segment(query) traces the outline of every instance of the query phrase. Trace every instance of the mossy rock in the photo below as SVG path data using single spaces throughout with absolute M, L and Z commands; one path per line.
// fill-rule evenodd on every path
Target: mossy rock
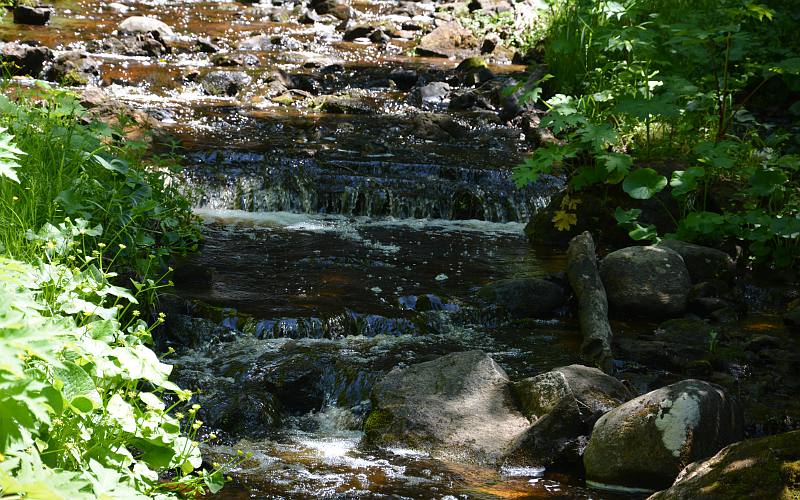
M 653 495 L 648 500 L 689 500 L 699 499 L 716 500 L 744 498 L 755 499 L 800 499 L 800 430 L 793 432 L 738 442 L 723 449 L 713 457 L 707 460 L 691 464 L 684 469 L 670 488 Z

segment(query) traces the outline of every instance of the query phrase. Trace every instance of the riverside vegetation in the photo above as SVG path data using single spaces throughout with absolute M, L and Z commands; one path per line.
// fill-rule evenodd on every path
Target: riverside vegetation
M 32 89 L 6 89 L 14 98 L 0 97 L 0 246 L 0 407 L 0 491 L 5 498 L 75 499 L 88 498 L 191 497 L 208 489 L 215 492 L 224 481 L 221 469 L 201 469 L 196 406 L 187 405 L 191 394 L 168 380 L 172 366 L 162 363 L 149 346 L 153 329 L 163 321 L 163 315 L 152 314 L 156 291 L 168 285 L 167 257 L 194 249 L 199 235 L 186 201 L 168 185 L 169 159 L 143 159 L 147 142 L 125 140 L 125 116 L 116 128 L 92 119 L 71 93 L 43 87 Z
M 604 208 L 637 240 L 657 241 L 664 236 L 714 245 L 738 244 L 754 263 L 781 268 L 791 268 L 800 259 L 800 161 L 797 129 L 800 109 L 790 98 L 800 90 L 800 47 L 795 31 L 800 4 L 796 2 L 756 2 L 748 0 L 669 2 L 654 0 L 625 2 L 568 0 L 552 2 L 541 52 L 546 73 L 527 94 L 528 100 L 540 100 L 549 110 L 540 123 L 554 132 L 557 140 L 535 151 L 515 172 L 520 186 L 536 180 L 541 174 L 559 170 L 569 176 L 569 191 L 552 221 L 563 231 L 578 223 L 582 193 L 601 193 Z M 642 207 L 619 209 L 610 193 L 620 188 L 634 200 L 656 199 L 671 221 L 661 227 L 642 220 Z

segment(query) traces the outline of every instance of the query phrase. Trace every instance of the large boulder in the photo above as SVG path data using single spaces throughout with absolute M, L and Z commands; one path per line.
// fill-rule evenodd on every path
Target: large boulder
M 537 278 L 524 278 L 497 281 L 481 288 L 478 292 L 478 296 L 482 299 L 496 305 L 515 317 L 522 318 L 547 318 L 552 317 L 554 310 L 560 307 L 565 303 L 566 297 L 565 290 L 554 282 Z
M 162 37 L 175 35 L 172 28 L 165 23 L 155 18 L 143 16 L 132 16 L 122 21 L 116 30 L 122 35 L 133 35 L 151 33 L 155 32 Z
M 419 45 L 416 49 L 417 53 L 422 56 L 443 57 L 462 57 L 476 54 L 479 50 L 479 41 L 471 31 L 461 26 L 458 22 L 453 21 L 444 23 L 426 35 L 422 37 Z
M 648 500 L 723 500 L 743 498 L 758 499 L 793 499 L 800 498 L 800 429 L 792 432 L 739 442 L 725 448 L 708 460 L 691 464 L 684 469 L 670 488 L 652 495 Z
M 511 455 L 511 460 L 542 465 L 579 466 L 583 452 L 594 424 L 600 416 L 630 399 L 633 395 L 619 380 L 604 373 L 598 369 L 580 365 L 569 365 L 514 383 L 512 390 L 524 415 L 535 424 L 518 440 Z
M 611 310 L 619 314 L 664 318 L 679 316 L 686 310 L 691 284 L 689 273 L 680 254 L 668 248 L 656 246 L 635 246 L 621 249 L 607 255 L 600 263 L 600 275 L 606 290 Z
M 58 53 L 45 72 L 45 76 L 47 80 L 54 81 L 69 86 L 86 85 L 93 78 L 99 77 L 100 73 L 100 65 L 99 61 L 89 57 L 87 53 L 79 50 L 75 50 Z
M 34 77 L 39 77 L 43 70 L 47 62 L 53 58 L 53 53 L 49 48 L 41 46 L 36 46 L 19 43 L 5 43 L 0 50 L 0 60 L 8 65 L 6 66 L 12 75 L 26 75 Z
M 693 283 L 698 283 L 720 279 L 728 281 L 732 279 L 735 273 L 735 262 L 727 253 L 716 249 L 676 240 L 663 240 L 659 246 L 673 250 L 679 254 L 683 259 Z
M 690 379 L 667 386 L 634 399 L 605 414 L 595 424 L 584 458 L 587 481 L 599 486 L 617 486 L 646 489 L 662 489 L 670 486 L 681 470 L 689 463 L 709 457 L 727 445 L 742 438 L 742 421 L 738 404 L 720 387 L 700 380 Z
M 426 450 L 435 455 L 446 454 L 450 457 L 472 462 L 493 463 L 501 459 L 510 449 L 512 445 L 529 427 L 529 421 L 515 409 L 507 375 L 489 356 L 479 350 L 449 354 L 434 360 L 391 371 L 373 389 L 371 398 L 373 407 L 365 423 L 365 435 L 368 443 L 383 445 L 397 444 Z

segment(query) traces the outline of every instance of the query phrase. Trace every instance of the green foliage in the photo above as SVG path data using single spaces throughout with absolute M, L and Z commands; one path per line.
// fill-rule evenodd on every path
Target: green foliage
M 186 202 L 169 184 L 169 164 L 158 158 L 144 163 L 146 144 L 124 140 L 125 116 L 116 129 L 91 119 L 72 95 L 40 88 L 29 93 L 16 88 L 16 100 L 0 97 L 0 242 L 5 257 L 0 257 L 0 497 L 56 499 L 194 497 L 208 491 L 217 491 L 224 482 L 223 469 L 203 470 L 197 435 L 203 423 L 195 419 L 199 406 L 187 404 L 191 394 L 169 381 L 171 366 L 162 362 L 150 348 L 152 330 L 164 321 L 161 314 L 148 326 L 141 314 L 161 287 L 169 286 L 165 261 L 171 254 L 192 250 L 199 234 Z
M 800 148 L 800 103 L 786 107 L 778 123 L 762 122 L 755 103 L 764 101 L 766 88 L 800 89 L 800 39 L 795 37 L 800 1 L 758 3 L 751 0 L 695 1 L 635 0 L 625 1 L 558 0 L 551 5 L 544 58 L 553 77 L 545 86 L 544 92 L 560 91 L 545 102 L 550 111 L 541 124 L 551 129 L 559 141 L 537 151 L 514 172 L 520 185 L 559 168 L 568 175 L 572 192 L 591 186 L 619 184 L 635 200 L 655 199 L 664 205 L 660 191 L 668 191 L 680 208 L 672 236 L 702 242 L 732 241 L 743 245 L 754 261 L 781 267 L 794 265 L 800 257 L 800 177 L 796 153 Z M 616 218 L 635 239 L 658 239 L 655 227 L 640 224 L 633 211 L 617 211 Z M 634 161 L 664 160 L 682 166 L 664 176 L 649 168 L 634 168 Z M 730 196 L 714 195 L 724 189 Z
M 146 156 L 147 142 L 126 139 L 124 128 L 128 121 L 122 116 L 115 128 L 91 118 L 71 93 L 43 88 L 27 92 L 20 90 L 18 103 L 0 95 L 0 146 L 0 175 L 19 182 L 0 182 L 0 251 L 27 260 L 34 259 L 25 231 L 66 216 L 83 219 L 108 229 L 96 242 L 126 247 L 118 260 L 120 273 L 140 278 L 148 274 L 155 264 L 164 268 L 169 255 L 185 253 L 195 248 L 199 237 L 187 202 L 170 183 L 170 175 L 175 163 L 167 158 L 155 158 Z

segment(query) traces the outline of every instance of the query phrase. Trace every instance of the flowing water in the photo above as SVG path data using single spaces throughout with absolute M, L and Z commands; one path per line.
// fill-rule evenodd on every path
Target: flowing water
M 510 170 L 535 146 L 519 129 L 503 126 L 492 112 L 447 112 L 447 102 L 417 105 L 387 77 L 399 68 L 423 80 L 452 79 L 456 61 L 409 56 L 414 38 L 396 38 L 386 45 L 344 41 L 334 22 L 298 25 L 299 5 L 280 1 L 270 4 L 160 0 L 114 3 L 89 0 L 58 2 L 56 17 L 48 27 L 19 27 L 4 17 L 0 29 L 3 40 L 36 40 L 55 49 L 86 49 L 99 63 L 100 75 L 94 81 L 109 96 L 146 112 L 177 139 L 186 169 L 178 181 L 191 197 L 204 228 L 205 244 L 176 277 L 181 304 L 170 322 L 177 378 L 184 386 L 202 388 L 203 419 L 222 437 L 204 446 L 210 461 L 228 461 L 240 448 L 253 454 L 230 473 L 234 481 L 215 498 L 609 498 L 583 488 L 581 478 L 539 468 L 467 466 L 407 449 L 375 449 L 362 446 L 360 429 L 373 383 L 389 369 L 476 347 L 490 353 L 514 380 L 576 361 L 580 336 L 569 318 L 515 324 L 474 298 L 477 287 L 501 278 L 546 275 L 563 270 L 563 255 L 531 248 L 521 230 L 531 215 L 560 185 L 558 178 L 546 179 L 527 189 L 515 189 Z M 155 56 L 121 55 L 104 43 L 121 20 L 131 15 L 153 15 L 169 23 L 178 34 L 172 53 Z M 199 78 L 221 61 L 189 48 L 200 38 L 209 38 L 231 57 L 251 57 L 242 68 L 251 79 L 234 97 L 206 95 Z M 376 1 L 351 3 L 361 20 L 400 22 L 433 13 L 434 3 Z M 276 99 L 270 88 L 276 68 L 284 71 L 301 90 Z M 273 38 L 259 50 L 236 50 L 239 41 L 261 33 Z M 513 73 L 524 68 L 508 65 L 491 67 L 496 74 Z

